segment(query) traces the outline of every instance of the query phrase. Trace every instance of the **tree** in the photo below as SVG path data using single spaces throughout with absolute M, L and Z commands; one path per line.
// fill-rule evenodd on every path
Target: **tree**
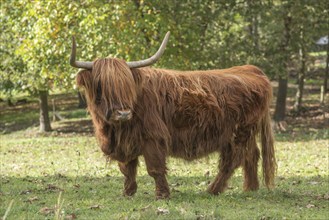
M 299 55 L 299 59 L 300 67 L 298 73 L 298 85 L 296 94 L 296 98 L 294 106 L 295 111 L 298 113 L 300 110 L 302 106 L 302 102 L 304 86 L 304 82 L 306 71 L 306 54 L 305 35 L 303 24 L 300 29 L 300 34 Z
M 70 48 L 68 40 L 81 23 L 86 22 L 83 20 L 96 21 L 105 15 L 90 17 L 85 16 L 89 12 L 85 9 L 80 7 L 81 5 L 77 3 L 68 3 L 62 0 L 58 1 L 36 1 L 28 2 L 20 0 L 21 1 L 4 1 L 2 5 L 2 18 L 5 18 L 4 32 L 9 34 L 6 39 L 12 39 L 17 44 L 12 44 L 4 45 L 4 51 L 10 51 L 11 54 L 15 54 L 24 64 L 25 69 L 19 72 L 20 78 L 20 89 L 27 90 L 30 94 L 39 96 L 40 104 L 40 131 L 42 132 L 51 130 L 50 122 L 48 114 L 48 103 L 47 96 L 50 90 L 55 87 L 60 88 L 72 87 L 72 77 L 76 73 L 68 74 L 71 69 L 67 62 Z M 8 68 L 8 64 L 5 64 L 3 70 L 7 74 L 9 73 Z M 89 32 L 83 29 L 87 35 L 94 30 L 91 27 Z M 97 11 L 94 9 L 100 5 L 96 5 L 89 10 Z M 18 83 L 14 82 L 17 88 Z M 13 59 L 9 60 L 14 63 Z M 87 54 L 90 51 L 86 50 Z M 19 75 L 15 73 L 14 76 Z
M 236 0 L 232 1 L 224 0 L 215 1 L 211 0 L 169 1 L 156 0 L 152 1 L 135 0 L 131 1 L 117 1 L 113 3 L 106 3 L 102 0 L 70 1 L 26 1 L 20 0 L 14 1 L 6 0 L 2 2 L 1 21 L 3 25 L 2 39 L 5 43 L 0 52 L 6 58 L 1 61 L 1 74 L 5 80 L 0 83 L 1 89 L 9 92 L 14 89 L 23 90 L 40 97 L 40 124 L 48 123 L 47 96 L 54 88 L 59 89 L 71 88 L 76 71 L 68 65 L 71 44 L 70 40 L 72 35 L 77 37 L 79 60 L 93 60 L 98 57 L 115 57 L 129 61 L 142 59 L 151 55 L 156 51 L 162 38 L 167 31 L 171 31 L 170 41 L 164 56 L 156 65 L 176 69 L 201 69 L 224 68 L 248 63 L 258 65 L 272 78 L 276 76 L 279 82 L 274 119 L 279 122 L 285 119 L 288 76 L 293 63 L 297 63 L 295 58 L 300 53 L 299 66 L 299 84 L 295 108 L 301 108 L 303 85 L 307 63 L 307 54 L 315 36 L 313 29 L 322 34 L 326 28 L 325 24 L 328 8 L 325 0 L 313 1 L 299 0 L 295 3 L 287 0 Z M 50 125 L 40 126 L 41 130 L 51 129 Z
M 293 23 L 293 19 L 291 14 L 292 6 L 292 2 L 284 1 L 277 4 L 272 5 L 272 14 L 270 19 L 274 20 L 273 25 L 268 27 L 273 29 L 268 31 L 268 35 L 270 32 L 271 40 L 268 45 L 270 49 L 267 51 L 268 59 L 272 61 L 272 71 L 276 72 L 278 79 L 278 89 L 276 102 L 274 114 L 274 119 L 280 126 L 282 121 L 284 121 L 286 113 L 286 101 L 288 85 L 288 68 L 290 63 L 291 57 L 291 32 Z
M 324 87 L 323 92 L 324 92 L 323 97 L 328 91 L 328 86 L 329 70 L 329 42 L 327 42 L 326 49 L 326 64 L 324 76 L 324 82 L 323 89 Z M 329 37 L 329 32 L 327 36 Z
M 61 60 L 63 60 L 63 50 L 58 33 L 65 32 L 65 25 L 63 21 L 65 14 L 61 2 L 56 3 L 52 1 L 47 2 L 41 1 L 26 2 L 24 1 L 17 1 L 15 6 L 22 9 L 23 13 L 18 17 L 14 17 L 11 19 L 15 20 L 15 24 L 12 28 L 14 31 L 15 37 L 20 39 L 20 43 L 15 52 L 22 58 L 27 67 L 26 72 L 22 74 L 26 84 L 25 87 L 29 88 L 29 92 L 33 95 L 39 96 L 40 108 L 40 132 L 50 131 L 51 129 L 48 111 L 48 100 L 47 98 L 49 90 L 53 88 L 55 84 L 62 85 L 69 80 L 69 75 L 64 72 L 66 68 L 61 67 Z M 9 8 L 13 7 L 9 2 Z
M 311 52 L 313 46 L 316 38 L 318 37 L 318 35 L 322 36 L 323 31 L 328 29 L 328 25 L 326 21 L 326 16 L 328 11 L 328 7 L 325 1 L 322 0 L 318 1 L 306 1 L 300 0 L 296 1 L 292 12 L 295 19 L 295 35 L 294 40 L 297 44 L 295 46 L 295 53 L 298 54 L 298 78 L 298 85 L 297 89 L 295 102 L 294 109 L 298 114 L 302 107 L 303 94 L 304 86 L 304 81 L 306 77 L 307 69 L 307 63 L 309 59 L 308 53 Z
M 314 18 L 315 22 L 313 28 L 314 28 L 316 33 L 318 34 L 314 37 L 317 37 L 313 40 L 315 41 L 320 37 L 324 36 L 328 36 L 329 38 L 329 25 L 328 20 L 329 6 L 327 1 L 325 0 L 320 0 L 318 1 L 310 1 L 313 3 L 312 5 L 316 14 Z M 323 74 L 323 92 L 322 96 L 324 97 L 325 95 L 329 90 L 328 86 L 329 70 L 329 44 L 328 42 L 325 48 L 324 48 L 326 52 L 326 65 L 325 70 Z
M 0 90 L 6 95 L 7 99 L 9 105 L 12 105 L 11 99 L 13 91 L 19 89 L 24 86 L 24 79 L 22 79 L 22 73 L 26 71 L 26 67 L 23 61 L 20 56 L 15 53 L 15 46 L 19 43 L 19 39 L 13 38 L 11 28 L 15 22 L 11 18 L 20 16 L 22 12 L 19 8 L 15 8 L 11 9 L 7 8 L 6 5 L 2 5 L 1 9 L 0 17 L 0 21 L 2 25 L 2 30 L 0 34 L 1 42 L 0 52 L 1 56 L 0 71 Z

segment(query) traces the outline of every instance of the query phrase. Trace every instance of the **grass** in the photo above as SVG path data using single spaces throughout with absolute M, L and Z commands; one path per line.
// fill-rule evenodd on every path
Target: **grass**
M 166 219 L 328 219 L 329 201 L 328 145 L 329 135 L 328 129 L 314 115 L 306 114 L 300 119 L 296 118 L 289 124 L 287 132 L 276 133 L 276 148 L 278 167 L 278 172 L 276 178 L 276 188 L 270 191 L 262 185 L 258 192 L 242 192 L 243 177 L 241 169 L 237 170 L 231 179 L 227 191 L 218 196 L 211 196 L 204 191 L 217 172 L 218 155 L 214 154 L 207 158 L 194 161 L 190 163 L 181 160 L 169 158 L 168 163 L 169 170 L 168 180 L 171 190 L 171 200 L 155 200 L 153 179 L 147 174 L 144 162 L 141 158 L 137 180 L 139 189 L 134 197 L 122 197 L 123 177 L 115 162 L 109 162 L 103 156 L 91 131 L 91 124 L 84 110 L 73 109 L 74 102 L 59 111 L 67 119 L 51 124 L 55 131 L 45 134 L 39 134 L 37 126 L 20 129 L 14 127 L 1 135 L 0 164 L 1 173 L 0 188 L 0 217 L 7 219 Z M 8 123 L 16 118 L 11 110 L 1 114 L 0 123 Z M 24 117 L 24 111 L 34 112 L 32 108 L 15 112 L 21 123 L 29 117 L 29 113 Z
M 326 56 L 326 51 L 320 51 L 318 52 L 312 52 L 308 54 L 313 57 Z

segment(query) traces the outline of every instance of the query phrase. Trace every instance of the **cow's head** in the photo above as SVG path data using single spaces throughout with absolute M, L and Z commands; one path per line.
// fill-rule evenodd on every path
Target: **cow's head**
M 95 113 L 102 119 L 108 123 L 123 122 L 131 119 L 133 115 L 134 105 L 137 99 L 136 87 L 133 75 L 131 69 L 148 66 L 154 64 L 162 55 L 165 49 L 170 34 L 168 31 L 158 51 L 150 58 L 144 60 L 129 62 L 114 58 L 104 58 L 98 59 L 92 62 L 76 61 L 76 44 L 74 36 L 72 39 L 72 48 L 70 60 L 71 66 L 84 69 L 77 74 L 77 86 L 84 88 L 88 103 L 88 108 Z

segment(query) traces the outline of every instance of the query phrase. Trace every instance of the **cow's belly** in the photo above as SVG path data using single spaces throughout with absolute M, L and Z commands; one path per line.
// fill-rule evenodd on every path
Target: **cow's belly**
M 169 154 L 174 157 L 182 158 L 186 160 L 193 160 L 199 158 L 204 157 L 214 152 L 219 152 L 221 147 L 226 143 L 222 141 L 225 140 L 221 136 L 216 130 L 208 128 L 204 131 L 189 129 L 184 130 L 180 129 L 180 130 L 174 132 L 172 136 L 172 145 Z

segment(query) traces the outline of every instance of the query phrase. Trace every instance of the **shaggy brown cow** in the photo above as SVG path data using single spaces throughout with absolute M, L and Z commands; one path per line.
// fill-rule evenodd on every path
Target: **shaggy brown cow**
M 71 59 L 71 65 L 86 69 L 79 72 L 77 78 L 77 85 L 85 89 L 88 103 L 88 108 L 91 114 L 97 138 L 103 152 L 111 158 L 119 162 L 119 168 L 125 177 L 124 194 L 130 196 L 137 191 L 136 176 L 139 155 L 144 157 L 148 173 L 155 179 L 156 191 L 156 198 L 168 198 L 170 193 L 166 177 L 166 157 L 171 156 L 191 161 L 217 151 L 220 155 L 219 172 L 208 188 L 208 192 L 216 195 L 224 191 L 228 180 L 232 175 L 235 169 L 242 165 L 244 172 L 244 190 L 257 190 L 259 186 L 257 171 L 257 166 L 260 155 L 256 142 L 256 137 L 260 132 L 263 172 L 266 186 L 271 188 L 274 184 L 274 175 L 276 167 L 269 110 L 272 94 L 272 89 L 268 79 L 261 70 L 254 66 L 249 65 L 233 67 L 228 69 L 203 71 L 180 71 L 142 67 L 154 63 L 162 54 L 168 39 L 168 32 L 158 52 L 152 57 L 142 61 L 128 62 L 118 59 L 104 58 L 91 62 L 75 61 L 75 40 L 73 39 Z

